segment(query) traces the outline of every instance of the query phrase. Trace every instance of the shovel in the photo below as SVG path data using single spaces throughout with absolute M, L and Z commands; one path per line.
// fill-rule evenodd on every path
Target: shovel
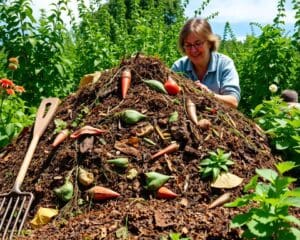
M 48 125 L 55 113 L 60 102 L 59 98 L 47 98 L 42 101 L 37 112 L 36 119 L 33 132 L 33 137 L 19 171 L 12 190 L 8 193 L 0 194 L 0 236 L 3 240 L 8 238 L 12 239 L 15 232 L 18 236 L 21 231 L 25 221 L 34 198 L 33 194 L 30 192 L 21 192 L 20 187 L 23 181 L 38 142 Z

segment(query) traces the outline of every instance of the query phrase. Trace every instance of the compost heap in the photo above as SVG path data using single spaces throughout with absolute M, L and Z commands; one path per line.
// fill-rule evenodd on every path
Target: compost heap
M 170 71 L 159 59 L 138 56 L 123 60 L 118 68 L 104 71 L 95 82 L 84 86 L 61 102 L 54 119 L 64 121 L 71 133 L 85 126 L 91 126 L 105 131 L 98 135 L 84 134 L 77 138 L 68 138 L 55 148 L 51 145 L 56 135 L 55 131 L 57 127 L 52 120 L 41 138 L 37 147 L 21 189 L 25 191 L 33 192 L 35 198 L 23 232 L 32 232 L 28 238 L 35 239 L 158 239 L 172 232 L 195 239 L 239 239 L 240 231 L 229 228 L 230 219 L 246 209 L 220 207 L 208 208 L 211 202 L 224 193 L 229 192 L 232 200 L 241 195 L 243 187 L 255 173 L 255 168 L 272 168 L 276 161 L 270 152 L 265 136 L 256 128 L 254 123 L 245 117 L 237 110 L 230 108 L 219 102 L 210 94 L 197 89 L 193 83 L 185 78 Z M 242 185 L 231 189 L 211 187 L 211 178 L 201 178 L 199 171 L 199 162 L 218 148 L 231 153 L 231 159 L 236 163 L 229 167 L 230 172 L 243 179 Z M 1 151 L 0 178 L 1 193 L 7 192 L 11 189 L 32 137 L 32 127 L 24 130 L 15 142 Z M 156 172 L 172 177 L 163 185 L 178 195 L 172 199 L 158 199 L 155 191 L 145 189 L 145 174 L 149 172 Z M 40 207 L 59 208 L 59 214 L 48 224 L 41 228 L 29 231 L 32 227 L 30 221 Z M 150 88 L 143 80 L 155 79 L 163 83 L 171 76 L 182 88 L 178 95 L 169 95 Z M 87 190 L 95 185 L 108 188 L 120 194 L 117 198 L 105 200 L 95 200 L 87 195 Z M 58 199 L 53 190 L 62 185 L 68 176 L 74 187 L 74 193 L 71 200 L 64 202 Z M 188 115 L 186 103 L 190 99 L 196 106 L 198 119 L 208 119 L 212 125 L 207 128 L 202 128 L 193 123 Z M 148 116 L 135 124 L 126 124 L 120 117 L 122 112 L 130 108 Z M 126 68 L 131 71 L 132 79 L 126 98 L 122 100 L 120 79 L 122 71 Z M 78 168 L 84 169 L 95 176 L 92 186 L 86 187 L 78 181 Z M 153 154 L 175 142 L 178 144 L 179 149 L 152 159 Z M 116 158 L 129 158 L 129 165 L 125 168 L 118 168 L 107 161 Z

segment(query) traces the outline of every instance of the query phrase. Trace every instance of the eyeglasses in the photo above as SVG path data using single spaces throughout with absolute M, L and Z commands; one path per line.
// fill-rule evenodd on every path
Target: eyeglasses
M 188 51 L 192 50 L 193 47 L 197 49 L 202 48 L 206 41 L 201 41 L 199 40 L 197 41 L 193 44 L 184 44 L 183 48 L 186 50 L 190 50 Z

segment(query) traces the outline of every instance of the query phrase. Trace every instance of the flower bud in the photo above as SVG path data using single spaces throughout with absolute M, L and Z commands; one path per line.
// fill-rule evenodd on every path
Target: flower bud
M 13 71 L 17 70 L 18 66 L 17 64 L 13 63 L 9 63 L 8 68 Z
M 9 61 L 8 59 L 9 63 L 14 63 L 12 64 L 18 65 L 19 63 L 19 62 L 18 58 L 14 57 L 10 57 L 12 58 L 9 58 Z
M 278 88 L 275 84 L 271 84 L 269 87 L 269 89 L 272 93 L 276 93 L 278 89 Z

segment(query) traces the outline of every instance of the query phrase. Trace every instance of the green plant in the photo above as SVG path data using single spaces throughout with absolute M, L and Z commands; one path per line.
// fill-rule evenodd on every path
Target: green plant
M 33 120 L 33 116 L 31 115 L 27 116 L 25 113 L 27 109 L 23 100 L 16 95 L 16 93 L 21 93 L 25 91 L 23 87 L 14 84 L 12 80 L 6 78 L 2 78 L 0 81 L 0 148 L 6 145 L 15 137 L 16 137 L 23 128 L 31 124 Z
M 72 41 L 66 28 L 61 14 L 68 11 L 67 0 L 61 0 L 51 4 L 51 8 L 47 17 L 43 10 L 39 22 L 33 17 L 32 0 L 17 0 L 9 1 L 5 0 L 0 2 L 0 17 L 1 21 L 0 28 L 0 49 L 4 49 L 7 57 L 18 56 L 22 68 L 15 72 L 15 78 L 17 83 L 25 87 L 27 91 L 22 97 L 33 105 L 37 105 L 40 101 L 41 97 L 52 96 L 66 96 L 74 86 L 73 79 L 73 65 L 69 58 L 69 53 L 67 52 Z
M 271 139 L 271 143 L 275 149 L 279 151 L 283 154 L 285 158 L 299 163 L 300 145 L 300 110 L 296 108 L 292 108 L 288 106 L 286 102 L 283 102 L 281 98 L 277 96 L 273 96 L 270 100 L 266 100 L 257 106 L 252 112 L 252 116 L 257 123 L 263 128 Z
M 221 149 L 217 149 L 217 151 L 215 152 L 209 152 L 209 157 L 205 159 L 200 161 L 199 166 L 199 170 L 200 174 L 204 177 L 212 176 L 214 180 L 218 177 L 221 171 L 223 171 L 227 172 L 228 170 L 228 166 L 232 165 L 235 163 L 230 159 L 231 153 L 226 153 Z
M 181 234 L 179 233 L 175 233 L 171 232 L 168 237 L 164 237 L 166 236 L 160 238 L 160 240 L 169 240 L 167 239 L 174 240 L 190 240 L 190 238 L 188 237 L 181 237 Z
M 80 124 L 84 116 L 87 116 L 85 115 L 89 114 L 90 111 L 88 107 L 84 106 L 80 111 L 80 113 L 79 113 L 71 124 L 72 127 L 78 127 Z
M 67 123 L 64 121 L 60 119 L 55 119 L 54 121 L 55 127 L 54 134 L 60 133 L 61 131 L 67 128 Z
M 300 239 L 300 230 L 295 226 L 300 226 L 300 220 L 294 216 L 289 214 L 289 207 L 300 207 L 300 188 L 296 188 L 290 191 L 290 185 L 297 180 L 294 178 L 284 176 L 283 174 L 296 167 L 295 162 L 284 162 L 275 165 L 278 172 L 270 169 L 257 169 L 256 174 L 244 188 L 244 191 L 250 193 L 238 198 L 232 202 L 225 205 L 227 207 L 239 207 L 251 205 L 250 210 L 246 213 L 235 216 L 231 222 L 230 228 L 244 227 L 243 237 L 249 239 L 265 240 L 276 239 L 293 240 Z M 264 181 L 262 182 L 257 182 L 260 176 Z

